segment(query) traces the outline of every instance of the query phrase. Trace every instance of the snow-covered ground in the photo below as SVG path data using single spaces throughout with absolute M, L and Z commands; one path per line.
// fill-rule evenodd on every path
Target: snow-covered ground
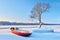
M 30 30 L 31 31 L 32 30 L 40 28 L 39 27 L 39 25 L 13 25 L 11 26 L 0 26 L 0 28 L 4 28 L 8 27 L 12 28 L 10 27 L 21 27 L 23 28 L 19 28 L 25 30 Z M 41 29 L 42 28 L 45 29 L 50 28 L 54 30 L 56 32 L 60 32 L 60 25 L 42 25 Z M 24 28 L 26 27 L 31 27 L 29 28 Z M 33 27 L 35 28 L 32 28 Z
M 47 33 L 39 33 L 33 32 L 31 36 L 29 37 L 25 37 L 19 36 L 12 34 L 0 34 L 0 40 L 60 40 L 60 33 L 51 33 L 53 32 Z
M 58 26 L 43 26 L 40 31 L 36 32 L 38 31 L 34 31 L 34 30 L 38 30 L 38 28 L 20 28 L 20 29 L 32 31 L 32 35 L 29 37 L 24 37 L 15 35 L 11 33 L 10 29 L 0 29 L 0 40 L 60 40 L 60 27 Z M 46 32 L 46 30 L 44 31 L 43 29 L 48 29 L 46 28 L 50 29 L 49 28 L 54 30 L 54 32 L 53 32 L 49 31 L 51 32 Z M 22 27 L 21 25 L 20 27 Z M 41 31 L 43 30 L 43 32 Z M 2 27 L 2 26 L 1 25 L 1 27 Z M 16 27 L 16 26 L 15 25 L 15 27 Z

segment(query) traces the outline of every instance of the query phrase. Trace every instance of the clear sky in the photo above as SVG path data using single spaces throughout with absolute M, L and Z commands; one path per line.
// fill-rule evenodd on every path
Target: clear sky
M 48 3 L 50 4 L 50 8 L 49 11 L 42 14 L 42 22 L 49 23 L 60 23 L 60 0 L 0 0 L 0 21 L 14 21 L 19 22 L 28 20 L 31 21 L 31 18 L 30 20 L 29 16 L 31 13 L 31 11 L 34 6 L 37 2 Z

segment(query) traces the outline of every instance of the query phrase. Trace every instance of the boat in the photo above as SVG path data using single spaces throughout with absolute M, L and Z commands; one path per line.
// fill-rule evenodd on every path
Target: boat
M 32 33 L 26 30 L 18 30 L 18 28 L 13 28 L 15 27 L 11 28 L 10 28 L 12 33 L 18 35 L 18 36 L 22 36 L 27 37 L 31 35 Z

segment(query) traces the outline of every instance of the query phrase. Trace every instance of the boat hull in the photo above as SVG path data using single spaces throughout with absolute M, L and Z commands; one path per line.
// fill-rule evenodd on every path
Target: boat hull
M 26 37 L 31 35 L 31 33 L 26 33 L 16 31 L 14 32 L 11 33 L 18 35 L 19 36 L 25 36 Z

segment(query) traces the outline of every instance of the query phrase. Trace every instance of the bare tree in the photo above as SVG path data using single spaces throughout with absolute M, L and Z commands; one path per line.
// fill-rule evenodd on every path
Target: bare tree
M 41 14 L 47 11 L 48 11 L 48 10 L 50 7 L 50 5 L 46 3 L 38 3 L 32 8 L 31 12 L 31 16 L 30 17 L 34 19 L 38 19 L 40 26 L 39 28 L 41 28 L 41 23 L 42 25 L 41 18 Z

